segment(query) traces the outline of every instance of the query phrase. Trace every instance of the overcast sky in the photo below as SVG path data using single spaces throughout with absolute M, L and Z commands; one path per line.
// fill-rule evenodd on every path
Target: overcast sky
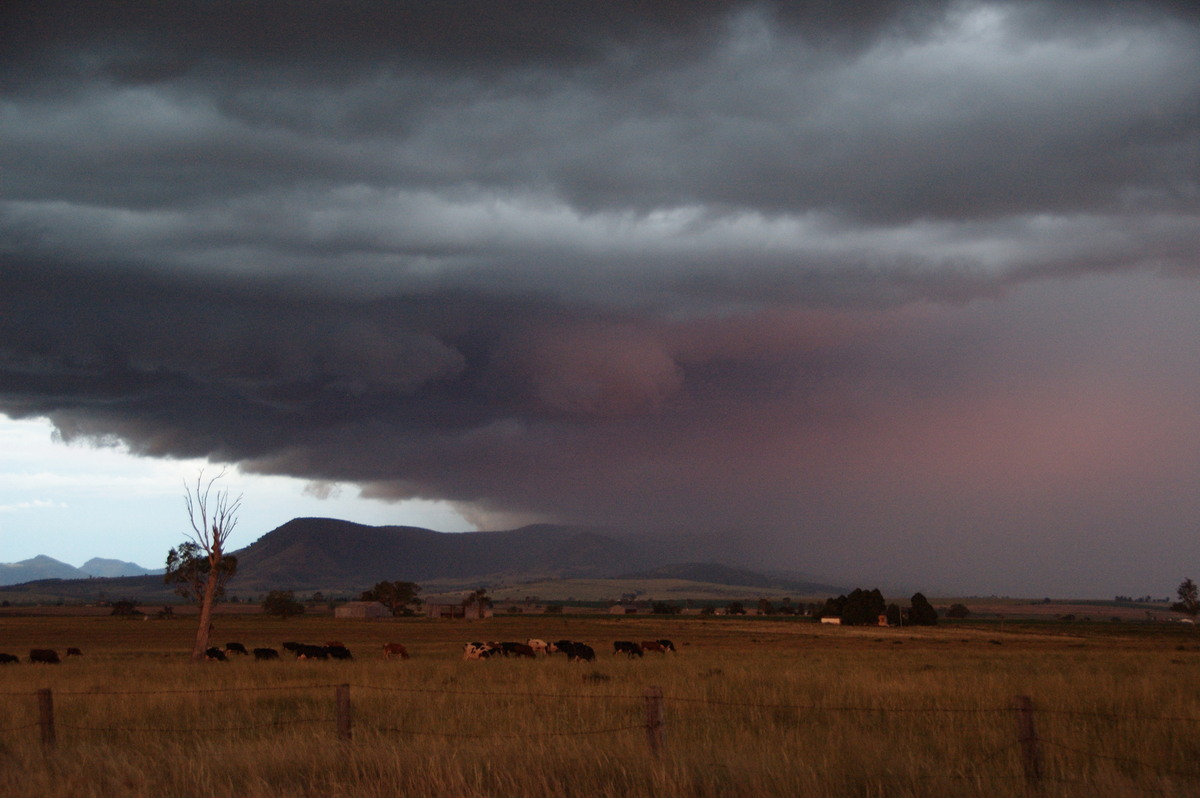
M 180 539 L 180 477 L 207 460 L 245 491 L 241 546 L 297 514 L 487 530 L 540 521 L 602 525 L 647 535 L 714 534 L 742 565 L 787 567 L 851 585 L 1031 596 L 1169 595 L 1183 577 L 1200 575 L 1200 17 L 1189 2 L 564 2 L 298 2 L 4 3 L 0 8 L 0 407 L 0 437 L 23 442 L 3 455 L 0 562 L 67 545 L 84 554 L 146 560 Z M 71 474 L 116 475 L 126 469 L 153 484 L 163 508 L 126 516 L 129 492 L 78 493 Z M 116 518 L 125 549 L 86 537 Z M 86 445 L 115 442 L 135 457 Z

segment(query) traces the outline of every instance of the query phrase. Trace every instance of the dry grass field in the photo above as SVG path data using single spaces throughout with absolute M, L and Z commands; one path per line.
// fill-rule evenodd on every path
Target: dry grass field
M 1194 796 L 1200 789 L 1200 633 L 1175 624 L 959 623 L 923 629 L 838 628 L 795 619 L 552 617 L 499 617 L 482 621 L 340 621 L 328 617 L 270 618 L 218 615 L 213 641 L 279 648 L 282 641 L 342 641 L 355 653 L 354 661 L 247 661 L 193 665 L 186 661 L 195 621 L 145 621 L 98 617 L 0 617 L 0 650 L 21 655 L 22 663 L 0 667 L 0 794 L 7 796 L 469 796 L 1015 796 L 1028 794 L 1013 697 L 1031 696 L 1043 766 L 1037 794 L 1049 796 Z M 462 643 L 471 640 L 523 640 L 529 637 L 581 640 L 597 648 L 595 663 L 567 663 L 563 657 L 462 661 Z M 631 659 L 611 655 L 612 640 L 674 639 L 679 654 Z M 662 749 L 653 755 L 646 730 L 646 689 L 651 686 L 663 692 Z M 51 689 L 56 745 L 42 744 L 37 690 Z M 351 740 L 339 740 L 335 699 L 338 685 L 350 685 Z M 83 650 L 56 667 L 25 662 L 30 647 Z M 412 659 L 384 662 L 380 647 L 388 640 L 407 644 Z

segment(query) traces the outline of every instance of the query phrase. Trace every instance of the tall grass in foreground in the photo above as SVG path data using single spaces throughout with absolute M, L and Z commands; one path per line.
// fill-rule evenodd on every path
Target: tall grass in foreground
M 1023 637 L 949 628 L 926 632 L 827 630 L 787 623 L 680 625 L 673 630 L 681 655 L 630 660 L 610 656 L 599 641 L 615 627 L 580 619 L 573 637 L 593 640 L 602 653 L 594 665 L 561 660 L 464 662 L 457 658 L 457 637 L 518 637 L 507 628 L 412 627 L 420 654 L 407 662 L 384 662 L 364 649 L 357 662 L 234 662 L 194 667 L 177 657 L 127 657 L 117 641 L 97 656 L 56 667 L 11 666 L 0 671 L 0 794 L 8 796 L 476 796 L 1025 796 L 1012 701 L 1018 693 L 1033 696 L 1046 765 L 1041 795 L 1055 796 L 1195 795 L 1200 789 L 1200 686 L 1191 676 L 1200 655 L 1174 638 L 1144 639 L 1130 646 L 1113 636 Z M 656 760 L 645 743 L 643 689 L 660 685 L 665 696 L 665 750 Z M 35 690 L 53 688 L 59 745 L 45 752 L 39 742 Z M 353 740 L 340 743 L 335 728 L 334 686 L 351 684 Z M 625 624 L 621 638 L 655 637 L 655 629 Z

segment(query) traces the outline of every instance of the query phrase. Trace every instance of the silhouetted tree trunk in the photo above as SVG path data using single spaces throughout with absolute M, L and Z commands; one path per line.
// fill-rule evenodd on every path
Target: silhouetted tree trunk
M 203 661 L 209 644 L 213 605 L 224 581 L 232 572 L 225 560 L 225 544 L 237 523 L 242 496 L 230 501 L 227 490 L 219 490 L 213 493 L 213 484 L 224 475 L 224 471 L 205 482 L 202 469 L 198 474 L 194 490 L 185 484 L 185 502 L 193 533 L 190 537 L 199 547 L 208 563 L 208 573 L 200 600 L 199 624 L 192 654 L 192 662 Z

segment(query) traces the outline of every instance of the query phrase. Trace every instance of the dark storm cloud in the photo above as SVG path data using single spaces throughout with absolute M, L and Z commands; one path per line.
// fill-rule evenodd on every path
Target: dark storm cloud
M 1197 426 L 1185 397 L 1200 386 L 1200 370 L 1185 346 L 1200 331 L 1193 286 L 1200 235 L 1200 23 L 1188 4 L 1169 3 L 890 3 L 489 3 L 3 4 L 0 31 L 0 411 L 15 417 L 48 415 L 66 437 L 118 438 L 148 456 L 205 455 L 271 473 L 357 484 L 372 496 L 449 498 L 485 518 L 537 517 L 657 530 L 745 530 L 745 558 L 871 571 L 858 552 L 876 545 L 904 580 L 921 577 L 930 548 L 947 552 L 933 568 L 945 582 L 1003 560 L 993 541 L 1050 539 L 1062 551 L 1153 498 L 1167 549 L 1198 508 L 1160 485 L 1195 466 Z

